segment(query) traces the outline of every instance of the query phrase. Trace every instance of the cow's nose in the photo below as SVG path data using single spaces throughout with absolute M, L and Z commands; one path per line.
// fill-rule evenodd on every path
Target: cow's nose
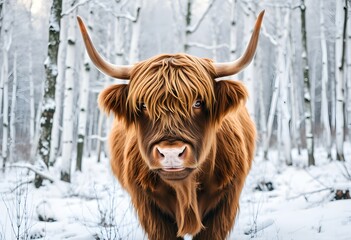
M 167 148 L 156 147 L 157 150 L 159 154 L 162 158 L 181 158 L 184 154 L 186 150 L 186 146 L 182 146 L 184 147 Z
M 187 146 L 175 147 L 165 147 L 155 146 L 154 151 L 154 156 L 155 160 L 159 162 L 162 168 L 167 169 L 174 169 L 183 168 L 184 166 L 184 158 L 186 154 L 187 150 Z

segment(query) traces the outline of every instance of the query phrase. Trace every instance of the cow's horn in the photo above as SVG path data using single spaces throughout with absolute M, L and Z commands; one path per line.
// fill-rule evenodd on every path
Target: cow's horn
M 111 77 L 121 79 L 129 79 L 132 66 L 120 66 L 112 64 L 107 61 L 99 54 L 95 48 L 87 31 L 87 29 L 81 17 L 77 16 L 77 18 L 82 35 L 86 48 L 87 51 L 90 58 L 97 68 L 103 73 Z
M 216 77 L 222 77 L 236 74 L 237 73 L 244 69 L 252 60 L 255 54 L 256 49 L 258 41 L 260 29 L 262 21 L 264 14 L 265 10 L 261 11 L 256 21 L 253 32 L 250 39 L 249 43 L 243 55 L 238 59 L 232 62 L 219 63 L 215 63 L 216 75 Z

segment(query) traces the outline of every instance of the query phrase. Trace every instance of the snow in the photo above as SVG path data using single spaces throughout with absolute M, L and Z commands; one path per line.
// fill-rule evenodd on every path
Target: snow
M 321 149 L 316 149 L 316 166 L 307 168 L 307 152 L 303 151 L 300 156 L 295 149 L 292 154 L 293 166 L 287 167 L 279 160 L 277 151 L 270 151 L 268 161 L 264 160 L 260 151 L 257 155 L 241 196 L 239 213 L 235 225 L 229 239 L 293 239 L 297 240 L 312 239 L 324 240 L 329 239 L 350 239 L 351 233 L 351 200 L 334 200 L 335 193 L 332 189 L 351 190 L 351 183 L 347 176 L 346 169 L 351 170 L 351 149 L 350 144 L 345 144 L 345 150 L 346 164 L 336 161 L 328 162 L 327 153 Z M 72 177 L 72 184 L 57 181 L 50 183 L 46 180 L 43 187 L 37 189 L 31 184 L 18 184 L 31 180 L 34 174 L 22 168 L 9 168 L 6 173 L 0 173 L 0 239 L 16 239 L 17 235 L 34 239 L 69 239 L 73 240 L 108 239 L 146 239 L 137 219 L 128 194 L 121 189 L 110 170 L 108 159 L 104 158 L 100 163 L 96 163 L 96 156 L 83 159 L 83 173 L 75 172 Z M 270 192 L 266 187 L 264 192 L 255 189 L 258 184 L 263 185 L 270 182 L 274 189 Z M 59 168 L 61 159 L 57 159 L 57 169 L 51 169 L 48 174 L 59 176 Z M 39 221 L 39 215 L 44 217 L 53 221 Z M 185 239 L 192 239 L 189 235 Z

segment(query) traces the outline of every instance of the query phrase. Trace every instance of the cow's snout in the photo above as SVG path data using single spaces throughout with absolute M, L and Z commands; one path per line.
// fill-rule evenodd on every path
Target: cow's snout
M 153 153 L 152 153 L 154 161 L 158 163 L 161 168 L 166 171 L 178 171 L 182 170 L 188 166 L 190 162 L 193 158 L 191 148 L 189 145 L 182 142 L 172 143 L 165 143 L 161 142 L 160 144 L 156 144 L 153 148 Z

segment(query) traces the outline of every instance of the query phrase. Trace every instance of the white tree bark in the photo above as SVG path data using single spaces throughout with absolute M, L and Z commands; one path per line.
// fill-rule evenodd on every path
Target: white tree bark
M 272 95 L 270 109 L 268 118 L 267 123 L 267 133 L 265 137 L 263 145 L 264 157 L 266 159 L 268 159 L 268 152 L 270 141 L 271 136 L 272 134 L 274 117 L 276 112 L 277 105 L 279 93 L 279 90 L 280 80 L 278 76 L 276 76 Z
M 321 101 L 321 121 L 324 129 L 323 136 L 324 141 L 323 142 L 328 155 L 328 159 L 331 159 L 331 133 L 329 117 L 328 96 L 327 97 L 328 85 L 328 66 L 327 43 L 325 33 L 326 29 L 325 25 L 324 14 L 324 1 L 320 1 L 320 16 L 321 38 L 322 66 Z
M 133 64 L 139 61 L 140 54 L 139 51 L 140 30 L 141 24 L 140 18 L 140 14 L 142 6 L 142 0 L 136 0 L 136 16 L 134 20 L 132 22 L 132 36 L 130 48 L 129 61 L 130 64 Z
M 9 75 L 8 68 L 9 68 L 8 63 L 8 55 L 12 40 L 12 37 L 11 32 L 5 31 L 6 33 L 6 37 L 5 35 L 4 42 L 2 52 L 2 69 L 1 73 L 2 85 L 2 94 L 1 99 L 3 100 L 2 105 L 3 105 L 2 112 L 3 117 L 2 128 L 3 137 L 2 140 L 2 166 L 4 170 L 6 163 L 8 160 L 8 136 L 9 138 L 8 131 L 8 111 L 9 105 L 8 100 L 8 85 L 9 81 L 8 76 Z
M 79 104 L 78 128 L 77 152 L 76 167 L 76 171 L 82 171 L 82 162 L 84 151 L 85 138 L 86 134 L 87 118 L 89 94 L 90 70 L 91 70 L 90 59 L 85 49 L 83 49 L 84 53 L 82 54 L 84 55 L 82 64 L 80 71 L 80 81 Z M 92 31 L 91 21 L 93 16 L 91 8 L 89 12 L 90 12 L 88 20 L 88 28 Z
M 84 59 L 83 66 L 81 66 L 81 74 L 80 83 L 81 81 L 80 89 L 79 98 L 80 96 L 79 103 L 79 111 L 78 130 L 77 153 L 76 170 L 81 171 L 82 171 L 82 161 L 84 150 L 84 145 L 86 133 L 87 117 L 89 94 L 90 66 L 91 68 L 90 63 L 89 55 L 88 57 L 86 50 L 84 54 Z
M 98 124 L 98 128 L 97 137 L 98 135 L 99 139 L 97 139 L 97 162 L 100 162 L 101 160 L 101 156 L 103 141 L 101 140 L 103 136 L 102 137 L 103 131 L 103 125 L 105 117 L 104 113 L 101 111 L 99 113 Z M 106 81 L 108 81 L 107 79 Z
M 291 141 L 290 126 L 291 116 L 290 111 L 289 92 L 290 84 L 289 79 L 290 81 L 289 75 L 290 69 L 289 71 L 290 65 L 289 60 L 291 57 L 291 55 L 287 45 L 288 44 L 288 40 L 290 28 L 290 9 L 287 9 L 285 13 L 284 22 L 284 29 L 280 29 L 283 31 L 283 36 L 282 36 L 279 50 L 278 63 L 278 67 L 279 75 L 281 78 L 280 91 L 281 97 L 280 95 L 280 100 L 282 123 L 281 121 L 282 127 L 282 142 L 284 159 L 287 165 L 292 165 L 291 148 Z
M 15 152 L 16 132 L 15 121 L 16 117 L 15 110 L 16 110 L 17 88 L 17 53 L 16 49 L 14 53 L 13 66 L 13 79 L 12 90 L 10 114 L 9 116 L 10 118 L 10 133 L 9 152 L 9 162 L 13 162 L 16 160 L 15 157 Z
M 296 64 L 294 59 L 296 59 L 296 51 L 293 44 L 292 43 L 292 37 L 290 32 L 289 37 L 289 48 L 291 52 L 291 56 L 289 60 L 290 68 L 289 66 L 290 73 L 289 71 L 290 81 L 290 91 L 291 111 L 292 115 L 291 124 L 291 133 L 293 141 L 293 142 L 297 147 L 299 155 L 301 152 L 301 133 L 300 135 L 301 121 L 299 112 L 299 105 L 297 99 L 298 96 L 297 91 L 298 82 L 296 76 L 296 74 L 294 70 L 294 67 Z
M 35 144 L 33 140 L 35 139 L 35 92 L 33 74 L 33 56 L 32 45 L 32 41 L 29 41 L 29 45 L 27 53 L 28 55 L 28 60 L 29 70 L 28 74 L 29 88 L 29 109 L 30 113 L 29 126 L 29 137 L 32 141 L 31 140 L 31 145 Z M 32 22 L 31 20 L 29 24 L 30 32 L 32 32 L 33 31 Z M 29 14 L 29 19 L 32 20 L 32 15 L 30 11 Z M 30 5 L 29 8 L 31 11 L 32 7 L 32 1 L 30 1 Z M 35 157 L 31 153 L 31 158 Z M 33 149 L 34 149 L 32 145 L 31 147 Z M 34 153 L 34 151 L 31 152 Z
M 254 80 L 255 74 L 255 61 L 253 61 L 248 65 L 243 72 L 243 81 L 248 90 L 249 94 L 249 97 L 246 103 L 246 106 L 251 117 L 251 119 L 255 120 L 255 106 L 256 98 L 255 100 L 256 92 L 256 88 L 255 90 L 256 85 Z M 248 44 L 253 28 L 255 21 L 255 16 L 254 14 L 255 10 L 253 4 L 249 3 L 247 3 L 247 8 L 248 8 L 245 12 L 246 16 L 245 17 L 245 28 L 244 26 L 246 36 L 245 37 L 245 43 Z
M 63 101 L 62 96 L 64 84 L 65 74 L 65 67 L 66 58 L 67 44 L 60 44 L 58 51 L 57 61 L 58 65 L 58 72 L 55 89 L 56 87 L 55 102 L 56 108 L 54 113 L 52 129 L 51 134 L 51 138 L 50 153 L 49 162 L 51 166 L 54 166 L 58 155 L 60 150 L 60 141 L 62 122 L 62 105 Z M 67 39 L 68 17 L 66 16 L 61 18 L 60 24 L 61 24 L 60 38 L 60 42 L 64 43 Z M 63 13 L 70 7 L 69 1 L 65 1 L 63 4 Z
M 230 60 L 232 60 L 232 61 L 237 59 L 237 0 L 232 0 L 231 2 L 230 25 Z
M 348 135 L 350 143 L 351 141 L 351 18 L 349 15 L 347 25 L 347 44 L 346 42 L 347 48 L 347 55 L 346 53 L 347 61 L 346 71 L 347 73 L 347 83 L 348 89 L 347 87 L 348 95 L 348 99 L 347 104 L 348 102 L 347 108 L 348 118 L 347 116 L 348 122 L 348 130 L 349 134 Z M 348 6 L 349 8 L 351 7 L 351 3 L 350 2 Z
M 308 53 L 307 48 L 307 41 L 306 18 L 306 6 L 304 0 L 302 0 L 300 5 L 301 15 L 301 24 L 302 46 L 302 65 L 303 69 L 304 87 L 304 100 L 305 122 L 305 133 L 307 146 L 308 156 L 308 166 L 315 165 L 314 152 L 314 136 L 313 132 L 312 109 L 312 104 L 309 73 Z
M 344 152 L 343 148 L 344 142 L 344 53 L 345 49 L 344 40 L 344 32 L 346 21 L 345 22 L 346 15 L 344 11 L 344 5 L 347 1 L 336 1 L 336 32 L 335 51 L 335 55 L 336 61 L 335 59 L 336 67 L 335 71 L 336 77 L 336 140 L 337 160 L 344 161 Z
M 71 172 L 71 164 L 73 144 L 73 123 L 74 119 L 73 110 L 74 105 L 73 101 L 74 87 L 74 82 L 75 76 L 74 72 L 75 66 L 74 67 L 75 61 L 75 27 L 76 23 L 75 18 L 75 14 L 71 13 L 69 16 L 68 23 L 67 47 L 66 64 L 65 74 L 66 78 L 65 83 L 64 97 L 63 110 L 63 125 L 62 148 L 62 153 L 61 176 L 61 180 L 68 182 L 70 182 Z
M 101 158 L 101 153 L 103 149 L 103 141 L 101 141 L 101 140 L 103 133 L 103 125 L 105 118 L 106 118 L 104 113 L 101 111 L 100 110 L 98 117 L 97 136 L 100 138 L 98 139 L 97 140 L 97 162 L 100 162 Z M 106 51 L 107 53 L 111 53 L 112 40 L 113 36 L 111 30 L 111 24 L 107 24 L 109 25 L 107 27 L 108 31 L 107 35 L 109 40 L 106 46 Z M 109 77 L 105 75 L 104 78 L 104 88 L 105 88 L 109 85 L 110 79 Z M 107 58 L 109 57 L 111 56 L 107 56 Z M 134 36 L 131 37 L 134 38 Z
M 42 102 L 40 124 L 40 133 L 37 146 L 36 157 L 38 164 L 43 165 L 43 162 L 47 168 L 49 164 L 51 137 L 52 126 L 53 118 L 55 110 L 55 96 L 56 90 L 55 88 L 57 75 L 58 71 L 57 66 L 57 57 L 59 44 L 60 24 L 62 4 L 62 0 L 53 0 L 51 8 L 49 26 L 48 54 L 44 64 L 46 73 L 46 77 L 43 88 L 44 93 Z M 39 188 L 42 184 L 43 178 L 36 173 L 35 182 L 35 186 Z

